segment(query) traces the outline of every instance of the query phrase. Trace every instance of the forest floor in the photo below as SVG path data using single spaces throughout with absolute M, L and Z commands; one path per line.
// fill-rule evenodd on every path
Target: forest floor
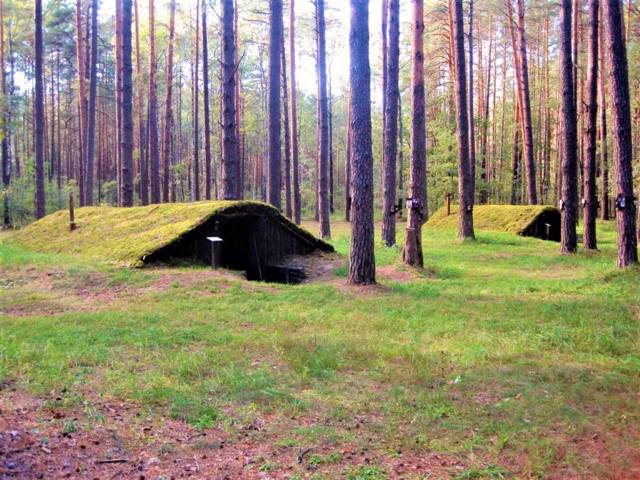
M 426 271 L 417 273 L 402 266 L 400 249 L 376 247 L 380 286 L 362 289 L 345 286 L 348 224 L 333 223 L 333 244 L 344 257 L 332 273 L 319 281 L 293 286 L 246 282 L 239 275 L 200 268 L 123 269 L 74 257 L 37 254 L 0 242 L 0 479 L 27 478 L 264 478 L 365 479 L 640 478 L 640 269 L 616 270 L 614 224 L 599 224 L 600 252 L 560 256 L 557 244 L 505 234 L 480 232 L 476 242 L 458 243 L 453 232 L 425 230 Z

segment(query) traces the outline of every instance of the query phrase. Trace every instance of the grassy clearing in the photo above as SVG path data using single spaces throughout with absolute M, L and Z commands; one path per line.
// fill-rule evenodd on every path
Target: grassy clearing
M 459 244 L 453 231 L 426 229 L 424 239 L 428 274 L 407 282 L 381 277 L 382 288 L 359 290 L 342 285 L 346 268 L 337 270 L 335 281 L 295 286 L 258 284 L 187 268 L 144 271 L 126 270 L 59 255 L 34 254 L 12 245 L 0 244 L 0 382 L 44 397 L 52 392 L 70 405 L 86 404 L 96 397 L 137 402 L 140 406 L 205 429 L 217 424 L 234 433 L 257 419 L 270 418 L 261 437 L 284 448 L 324 447 L 312 460 L 325 468 L 336 468 L 344 478 L 388 478 L 386 465 L 355 467 L 339 453 L 346 444 L 365 447 L 391 458 L 435 452 L 461 461 L 465 468 L 449 472 L 455 478 L 547 477 L 551 474 L 604 477 L 627 471 L 639 460 L 638 442 L 640 370 L 638 268 L 618 272 L 614 266 L 614 224 L 600 224 L 599 229 L 601 252 L 560 257 L 557 244 L 500 233 L 479 232 L 478 242 Z M 402 270 L 399 248 L 377 248 L 378 266 Z M 348 251 L 348 224 L 333 224 L 335 249 L 344 254 Z M 55 301 L 65 294 L 65 309 L 44 315 L 40 303 Z M 606 439 L 606 451 L 594 451 L 593 435 Z M 155 288 L 168 273 L 176 278 L 167 285 Z M 277 472 L 279 465 L 264 464 L 263 469 Z M 104 302 L 104 292 L 121 292 Z M 50 278 L 44 289 L 41 276 Z

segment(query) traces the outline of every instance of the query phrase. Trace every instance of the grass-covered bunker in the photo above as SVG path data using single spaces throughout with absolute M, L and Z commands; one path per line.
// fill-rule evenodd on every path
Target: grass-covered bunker
M 473 210 L 474 218 L 474 227 L 478 230 L 498 231 L 553 241 L 560 241 L 560 235 L 561 215 L 559 209 L 549 206 L 525 205 L 476 205 Z M 427 223 L 427 227 L 440 228 L 457 228 L 458 216 L 458 205 L 451 205 L 451 210 L 449 215 L 445 206 L 434 213 Z
M 212 246 L 207 237 L 218 237 L 222 239 L 219 263 L 223 268 L 245 271 L 250 280 L 288 281 L 290 275 L 297 276 L 282 266 L 282 262 L 291 255 L 305 255 L 318 251 L 332 252 L 334 248 L 288 220 L 273 207 L 259 202 L 239 201 L 220 201 L 182 204 L 165 204 L 128 208 L 104 207 L 85 207 L 77 209 L 75 217 L 77 228 L 74 232 L 69 231 L 67 210 L 56 212 L 15 233 L 13 237 L 15 241 L 34 251 L 73 254 L 113 261 L 131 266 L 142 266 L 146 264 L 178 260 L 200 263 L 211 263 Z

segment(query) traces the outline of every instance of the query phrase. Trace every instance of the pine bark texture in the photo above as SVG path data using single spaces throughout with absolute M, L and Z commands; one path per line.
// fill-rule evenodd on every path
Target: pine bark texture
M 288 219 L 293 219 L 292 193 L 291 176 L 291 148 L 290 143 L 291 141 L 289 115 L 289 101 L 287 79 L 286 53 L 284 35 L 284 29 L 281 38 L 282 84 L 283 121 L 284 135 L 284 176 L 285 198 L 285 213 Z
M 235 124 L 236 116 L 235 59 L 234 18 L 236 14 L 233 0 L 222 0 L 222 34 L 223 104 L 223 160 L 222 164 L 223 200 L 235 200 L 240 198 L 239 185 L 239 166 L 237 129 Z
M 289 21 L 289 42 L 290 58 L 289 62 L 291 87 L 290 85 L 290 118 L 291 126 L 290 131 L 291 139 L 290 143 L 291 149 L 292 173 L 293 219 L 296 224 L 300 224 L 301 220 L 301 201 L 300 184 L 299 161 L 297 104 L 296 62 L 295 35 L 295 0 L 290 0 Z
M 209 87 L 208 43 L 207 20 L 207 0 L 202 0 L 202 57 L 204 116 L 204 125 L 205 169 L 205 199 L 211 200 L 212 178 L 211 136 L 210 110 Z
M 469 131 L 467 105 L 467 87 L 465 63 L 463 9 L 462 0 L 453 0 L 455 67 L 456 110 L 458 145 L 458 183 L 459 203 L 458 214 L 459 218 L 458 235 L 459 239 L 474 239 L 473 218 L 473 195 L 469 156 Z
M 371 117 L 371 73 L 369 57 L 369 0 L 350 0 L 350 32 L 349 41 L 351 62 L 350 66 L 351 156 L 352 175 L 351 182 L 352 199 L 351 210 L 352 229 L 349 262 L 348 283 L 356 285 L 375 284 L 374 227 L 373 196 L 373 163 Z
M 538 204 L 536 184 L 536 174 L 534 150 L 533 127 L 531 105 L 530 87 L 525 24 L 525 13 L 524 0 L 517 0 L 517 7 L 519 40 L 518 44 L 520 52 L 521 82 L 522 82 L 521 89 L 522 100 L 524 161 L 527 180 L 527 194 L 528 204 Z
M 122 0 L 122 23 L 121 27 L 122 37 L 121 43 L 122 49 L 122 136 L 121 140 L 122 186 L 122 205 L 125 207 L 133 206 L 133 160 L 132 156 L 133 152 L 133 123 L 132 106 L 133 94 L 132 71 L 132 4 L 131 0 Z
M 596 232 L 597 202 L 596 185 L 597 126 L 598 82 L 598 22 L 599 0 L 589 0 L 589 43 L 585 108 L 586 126 L 583 136 L 584 152 L 583 188 L 584 192 L 583 207 L 583 220 L 584 226 L 583 241 L 584 249 L 593 250 L 597 249 Z
M 601 220 L 609 220 L 610 215 L 609 208 L 609 173 L 608 148 L 607 115 L 606 78 L 605 46 L 604 43 L 604 23 L 603 8 L 599 8 L 599 13 L 600 22 L 599 31 L 599 77 L 600 87 L 599 91 L 600 105 L 600 131 L 599 135 L 600 141 L 600 216 Z
M 424 56 L 424 0 L 413 0 L 412 57 L 411 97 L 412 107 L 411 140 L 411 153 L 409 171 L 409 198 L 407 223 L 403 253 L 403 261 L 408 265 L 418 267 L 424 267 L 422 240 L 422 226 L 426 219 L 426 150 L 425 107 Z
M 318 149 L 318 162 L 319 172 L 318 191 L 320 230 L 321 238 L 330 238 L 330 216 L 329 181 L 329 151 L 330 147 L 329 130 L 329 117 L 327 85 L 326 50 L 324 0 L 315 0 L 316 12 L 318 91 L 319 110 L 318 115 L 318 138 L 319 142 Z
M 173 70 L 175 27 L 175 18 L 176 0 L 170 0 L 169 36 L 168 43 L 167 66 L 165 113 L 164 132 L 162 158 L 163 171 L 162 184 L 162 199 L 165 203 L 169 201 L 169 196 L 171 172 L 171 149 L 173 125 Z
M 98 0 L 92 0 L 91 7 L 91 33 L 90 76 L 89 102 L 88 109 L 87 140 L 86 173 L 86 182 L 85 205 L 93 205 L 93 190 L 94 168 L 95 144 L 96 107 L 97 85 L 97 65 L 98 47 L 97 43 L 98 37 L 98 23 L 97 19 L 98 11 Z
M 77 69 L 78 91 L 78 103 L 79 115 L 78 119 L 79 127 L 79 152 L 77 181 L 79 190 L 79 202 L 80 206 L 84 206 L 85 185 L 84 184 L 84 164 L 86 157 L 86 141 L 87 117 L 86 113 L 87 105 L 85 63 L 85 55 L 84 34 L 82 26 L 82 5 L 81 0 L 76 0 L 76 49 Z
M 616 188 L 616 217 L 618 236 L 618 248 L 617 265 L 622 268 L 638 262 L 636 227 L 636 208 L 634 194 L 632 165 L 633 155 L 631 119 L 631 108 L 629 88 L 628 65 L 621 0 L 604 0 L 604 11 L 610 84 L 611 90 L 612 134 L 613 138 Z
M 35 108 L 35 178 L 36 182 L 35 203 L 35 216 L 37 220 L 45 216 L 44 160 L 45 153 L 44 106 L 44 69 L 43 58 L 44 50 L 43 27 L 42 0 L 35 0 L 34 18 L 35 26 Z
M 388 14 L 389 22 L 387 60 L 387 69 L 386 90 L 384 94 L 386 98 L 384 121 L 383 182 L 382 236 L 384 244 L 390 247 L 396 243 L 396 213 L 394 208 L 396 204 L 396 180 L 398 122 L 399 76 L 399 15 L 400 11 L 399 0 L 389 0 L 389 9 Z
M 562 0 L 560 15 L 560 74 L 562 86 L 562 120 L 561 157 L 561 253 L 575 253 L 577 248 L 576 228 L 577 212 L 577 126 L 572 54 L 572 0 Z
M 10 100 L 7 89 L 7 84 L 5 58 L 4 8 L 4 0 L 0 0 L 0 68 L 2 69 L 0 78 L 2 93 L 2 101 L 0 113 L 0 123 L 1 127 L 0 134 L 2 138 L 1 143 L 1 166 L 3 195 L 3 225 L 10 228 L 11 222 L 9 207 L 9 196 L 8 189 L 10 184 L 11 178 L 10 140 L 9 133 L 10 113 Z
M 468 14 L 469 18 L 468 47 L 469 56 L 468 61 L 468 81 L 467 98 L 468 130 L 469 138 L 468 142 L 469 156 L 469 172 L 471 184 L 471 190 L 475 195 L 476 171 L 476 151 L 475 128 L 475 113 L 474 90 L 474 43 L 473 39 L 474 19 L 474 10 L 475 0 L 469 0 L 469 9 Z
M 268 119 L 269 154 L 268 169 L 268 202 L 280 211 L 281 207 L 281 107 L 280 96 L 281 66 L 280 49 L 281 45 L 280 38 L 283 25 L 282 0 L 270 0 L 269 63 Z
M 155 9 L 154 0 L 149 0 L 149 73 L 148 84 L 149 88 L 148 93 L 148 136 L 149 144 L 148 148 L 149 160 L 150 200 L 152 204 L 156 204 L 160 202 L 159 152 L 159 144 L 157 104 L 156 77 L 157 64 L 155 44 Z
M 200 40 L 200 2 L 196 1 L 196 16 L 195 21 L 196 25 L 195 36 L 195 59 L 193 67 L 193 138 L 192 167 L 193 171 L 192 184 L 192 200 L 200 201 L 200 153 L 199 108 L 199 76 L 200 50 L 199 46 Z

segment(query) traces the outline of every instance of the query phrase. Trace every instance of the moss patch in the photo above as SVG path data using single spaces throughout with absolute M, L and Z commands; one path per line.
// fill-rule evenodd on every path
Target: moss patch
M 285 222 L 289 228 L 317 243 L 320 249 L 324 245 L 332 249 L 309 233 L 282 217 L 276 209 L 264 203 L 247 201 L 214 201 L 177 204 L 163 204 L 129 208 L 107 207 L 85 207 L 77 209 L 75 214 L 77 230 L 69 232 L 68 215 L 67 210 L 61 210 L 46 217 L 11 235 L 7 240 L 20 245 L 32 251 L 46 253 L 63 253 L 116 262 L 128 266 L 142 266 L 144 257 L 159 249 L 176 241 L 216 215 L 247 212 L 260 214 L 273 217 L 278 216 L 281 222 Z
M 476 205 L 473 210 L 474 222 L 474 227 L 479 230 L 484 230 L 511 233 L 521 235 L 535 221 L 538 216 L 550 211 L 558 211 L 555 207 L 550 206 L 530 205 Z M 446 207 L 441 208 L 432 215 L 426 225 L 428 227 L 443 229 L 452 229 L 457 228 L 458 220 L 458 205 L 451 205 L 451 215 L 447 215 L 446 211 Z

